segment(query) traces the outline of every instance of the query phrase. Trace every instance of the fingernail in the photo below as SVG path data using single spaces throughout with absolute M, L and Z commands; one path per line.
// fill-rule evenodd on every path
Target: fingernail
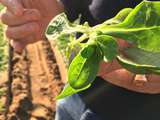
M 148 82 L 147 81 L 146 75 L 136 75 L 133 82 L 137 87 L 141 87 L 146 86 L 144 85 Z
M 11 42 L 11 46 L 14 48 L 15 52 L 16 52 L 20 54 L 23 52 L 24 47 L 18 42 L 12 40 Z

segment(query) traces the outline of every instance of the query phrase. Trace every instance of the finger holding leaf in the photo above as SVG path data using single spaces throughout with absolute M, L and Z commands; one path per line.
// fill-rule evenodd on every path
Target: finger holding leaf
M 66 15 L 62 14 L 55 18 L 50 24 L 47 31 L 47 36 L 50 38 L 54 38 L 62 34 L 70 34 L 76 37 L 76 33 L 82 33 L 82 36 L 75 41 L 71 42 L 72 45 L 83 45 L 80 51 L 69 66 L 68 79 L 69 87 L 71 87 L 79 92 L 91 84 L 98 73 L 99 66 L 101 61 L 103 60 L 107 62 L 111 62 L 116 59 L 122 67 L 122 71 L 123 75 L 126 71 L 128 71 L 127 75 L 128 79 L 126 80 L 131 81 L 131 78 L 137 80 L 143 80 L 147 82 L 145 74 L 147 74 L 148 78 L 150 74 L 160 74 L 160 60 L 159 62 L 160 50 L 160 16 L 159 12 L 160 10 L 160 2 L 156 1 L 143 1 L 133 9 L 128 8 L 123 10 L 118 13 L 118 15 L 111 19 L 106 21 L 103 23 L 93 27 L 91 27 L 85 24 L 80 25 L 67 21 L 65 16 Z M 119 46 L 119 42 L 116 38 L 121 39 L 125 41 L 129 44 L 127 48 Z M 60 26 L 56 26 L 57 20 L 61 18 L 61 24 L 57 24 Z M 112 75 L 114 77 L 114 70 Z M 63 92 L 65 94 L 65 88 Z M 89 43 L 95 43 L 93 44 Z

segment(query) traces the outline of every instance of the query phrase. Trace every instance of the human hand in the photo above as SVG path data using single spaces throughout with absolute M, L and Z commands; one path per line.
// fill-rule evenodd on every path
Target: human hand
M 1 19 L 3 23 L 7 25 L 6 34 L 7 37 L 11 40 L 11 44 L 16 51 L 21 52 L 28 44 L 33 43 L 42 39 L 45 37 L 44 32 L 45 34 L 45 30 L 48 24 L 53 17 L 63 11 L 63 7 L 55 0 L 10 0 L 0 0 L 0 2 L 8 9 L 2 13 L 1 14 Z
M 113 62 L 107 62 L 109 63 L 102 62 L 100 66 L 99 76 L 100 76 L 105 80 L 113 84 L 127 89 L 130 90 L 138 92 L 152 94 L 156 94 L 160 93 L 160 76 L 158 75 L 152 75 L 154 74 L 148 75 L 141 75 L 137 74 L 137 75 L 130 72 L 120 66 L 116 60 L 111 61 Z M 127 43 L 123 40 L 118 40 L 119 48 L 122 49 L 128 47 L 133 47 Z

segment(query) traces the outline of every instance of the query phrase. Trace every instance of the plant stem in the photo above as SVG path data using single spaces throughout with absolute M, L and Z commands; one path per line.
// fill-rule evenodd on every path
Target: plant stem
M 88 35 L 86 34 L 82 35 L 81 37 L 74 41 L 72 43 L 73 46 L 82 42 L 87 39 L 88 39 Z

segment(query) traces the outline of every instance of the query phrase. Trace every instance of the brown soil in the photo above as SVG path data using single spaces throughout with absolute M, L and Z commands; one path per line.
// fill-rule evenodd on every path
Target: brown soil
M 57 61 L 59 61 L 55 55 L 52 48 L 50 44 L 47 40 L 43 40 L 43 41 L 37 43 L 33 45 L 29 45 L 22 55 L 17 55 L 19 54 L 14 53 L 12 60 L 12 68 L 13 68 L 11 73 L 10 80 L 6 83 L 7 95 L 4 96 L 4 99 L 6 99 L 4 103 L 7 107 L 5 107 L 5 111 L 1 114 L 0 115 L 0 120 L 54 120 L 55 110 L 55 96 L 57 96 L 62 89 L 64 85 L 64 83 L 61 79 L 61 75 L 59 71 L 59 64 L 57 64 Z

